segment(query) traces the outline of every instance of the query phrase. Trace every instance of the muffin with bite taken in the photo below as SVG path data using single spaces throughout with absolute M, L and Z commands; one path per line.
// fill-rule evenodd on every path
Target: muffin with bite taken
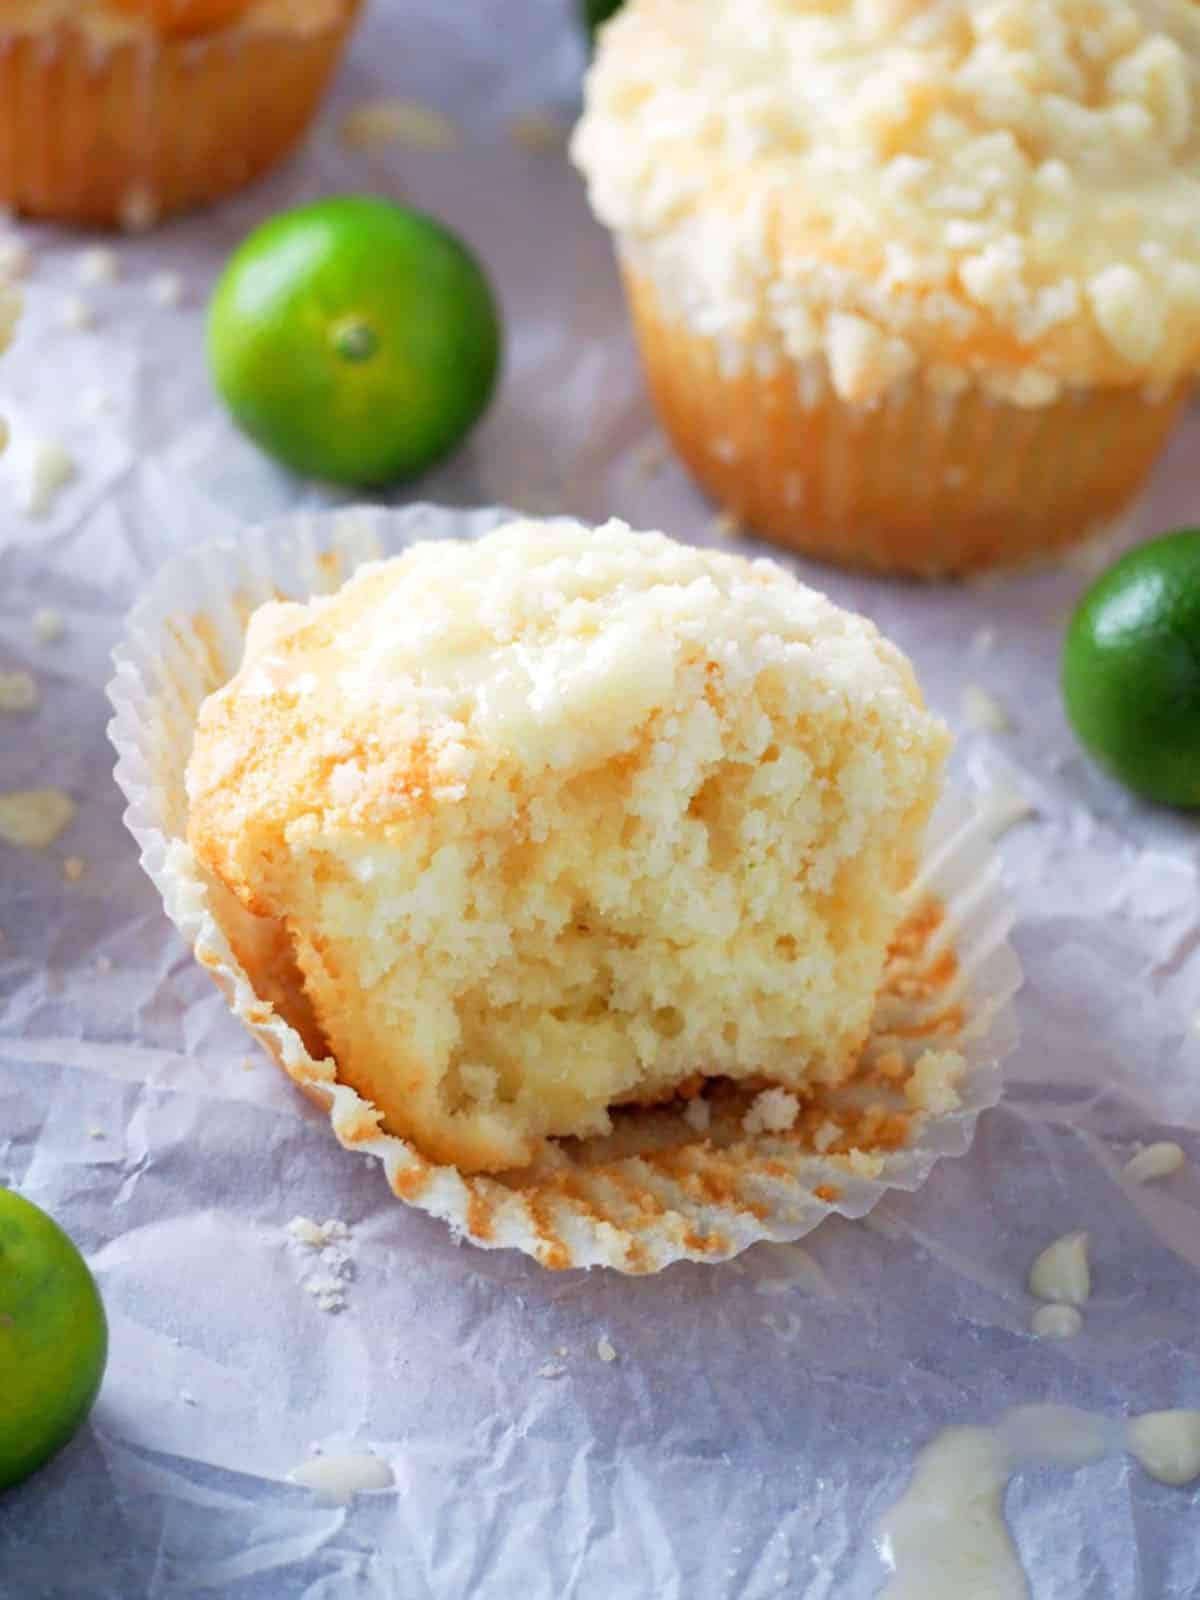
M 866 620 L 841 610 L 773 564 L 679 545 L 661 535 L 558 521 L 512 523 L 475 542 L 431 541 L 361 570 L 331 597 L 262 606 L 251 621 L 240 671 L 201 707 L 188 769 L 188 844 L 216 890 L 213 903 L 256 993 L 302 1023 L 309 1051 L 328 1051 L 338 1074 L 427 1159 L 472 1173 L 524 1168 L 557 1139 L 607 1134 L 620 1107 L 682 1101 L 716 1078 L 801 1099 L 854 1073 L 940 777 L 948 736 L 923 704 L 909 664 Z
M 360 0 L 4 0 L 0 7 L 0 204 L 39 218 L 141 229 L 162 216 L 228 195 L 273 167 L 289 153 L 308 127 L 359 8 Z

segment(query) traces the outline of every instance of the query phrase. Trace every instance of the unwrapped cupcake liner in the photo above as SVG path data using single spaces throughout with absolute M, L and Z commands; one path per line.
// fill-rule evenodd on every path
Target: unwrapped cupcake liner
M 478 537 L 513 515 L 499 509 L 462 511 L 419 505 L 396 511 L 370 508 L 291 518 L 183 552 L 167 563 L 131 614 L 110 687 L 117 779 L 128 801 L 126 819 L 168 913 L 239 1018 L 291 1078 L 326 1110 L 342 1146 L 379 1157 L 393 1193 L 485 1248 L 518 1248 L 551 1269 L 605 1265 L 630 1273 L 655 1272 L 678 1260 L 712 1261 L 734 1256 L 757 1241 L 796 1241 L 831 1214 L 862 1218 L 889 1189 L 915 1190 L 939 1160 L 968 1150 L 979 1114 L 1000 1100 L 1002 1063 L 1017 1041 L 1012 999 L 1022 975 L 1008 939 L 1013 913 L 999 887 L 988 820 L 960 793 L 948 790 L 934 812 L 921 871 L 907 893 L 905 922 L 895 944 L 858 1074 L 848 1085 L 802 1106 L 793 1126 L 773 1132 L 756 1089 L 712 1083 L 698 1101 L 615 1111 L 613 1132 L 603 1138 L 553 1141 L 535 1166 L 497 1175 L 469 1175 L 429 1162 L 406 1140 L 380 1131 L 374 1108 L 336 1077 L 336 1063 L 308 1051 L 285 998 L 255 992 L 230 943 L 239 936 L 228 895 L 200 869 L 186 842 L 185 770 L 199 706 L 238 669 L 248 617 L 262 602 L 331 593 L 366 562 L 393 556 L 420 539 Z
M 144 228 L 162 216 L 224 197 L 266 172 L 289 154 L 309 125 L 362 1 L 340 0 L 324 26 L 244 23 L 185 38 L 160 37 L 148 28 L 100 34 L 83 19 L 22 28 L 0 26 L 0 205 L 34 216 L 81 223 Z
M 934 385 L 919 370 L 868 402 L 850 403 L 838 395 L 824 354 L 794 362 L 775 349 L 747 347 L 700 332 L 632 257 L 623 262 L 627 294 L 647 379 L 661 422 L 696 480 L 743 524 L 777 543 L 840 565 L 930 578 L 1037 563 L 1081 541 L 1103 537 L 1128 516 L 1190 390 L 1190 381 L 1158 391 L 1135 388 L 1067 390 L 1045 404 L 1016 404 L 966 375 L 957 391 Z

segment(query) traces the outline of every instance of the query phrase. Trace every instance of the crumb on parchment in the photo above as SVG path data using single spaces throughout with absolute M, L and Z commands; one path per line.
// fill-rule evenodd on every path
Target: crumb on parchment
M 0 842 L 27 849 L 45 849 L 67 829 L 74 816 L 76 808 L 71 798 L 61 789 L 49 787 L 0 793 Z

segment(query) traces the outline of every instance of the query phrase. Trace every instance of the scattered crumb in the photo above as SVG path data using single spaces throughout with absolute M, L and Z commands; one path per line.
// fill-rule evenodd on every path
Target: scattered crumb
M 77 258 L 76 264 L 77 274 L 81 281 L 90 285 L 108 284 L 116 281 L 120 275 L 121 267 L 120 259 L 116 252 L 110 248 L 99 246 L 83 250 Z
M 22 240 L 15 237 L 0 238 L 0 278 L 9 279 L 21 279 L 29 274 L 32 264 L 32 253 L 29 246 Z
M 825 1154 L 842 1136 L 842 1129 L 838 1124 L 830 1119 L 826 1119 L 815 1131 L 812 1136 L 812 1147 L 819 1154 Z
M 707 1101 L 701 1096 L 697 1095 L 688 1100 L 683 1111 L 683 1119 L 693 1131 L 699 1134 L 706 1132 L 709 1128 L 711 1120 L 711 1109 Z
M 965 1070 L 965 1059 L 956 1051 L 925 1050 L 917 1060 L 904 1087 L 905 1099 L 913 1109 L 932 1116 L 944 1115 L 961 1107 L 961 1098 L 956 1087 Z
M 718 538 L 724 540 L 734 539 L 740 536 L 743 531 L 742 524 L 734 513 L 726 510 L 715 515 L 709 523 L 710 531 Z
M 100 1139 L 104 1137 L 104 1130 L 97 1125 L 89 1126 L 88 1133 L 89 1137 L 93 1139 Z
M 336 1278 L 351 1280 L 354 1276 L 354 1263 L 341 1245 L 329 1245 L 320 1250 L 320 1259 Z
M 970 727 L 978 731 L 1002 732 L 1010 729 L 1012 725 L 1007 713 L 997 700 L 980 685 L 969 683 L 963 687 L 961 695 L 961 711 L 964 719 Z
M 852 1174 L 858 1177 L 871 1180 L 877 1179 L 882 1175 L 884 1168 L 884 1158 L 876 1153 L 852 1147 L 843 1159 L 845 1165 Z
M 1079 1310 L 1073 1305 L 1050 1303 L 1036 1309 L 1031 1319 L 1031 1330 L 1037 1337 L 1047 1339 L 1063 1339 L 1073 1337 L 1082 1330 L 1083 1320 Z
M 143 233 L 152 229 L 158 219 L 158 205 L 152 193 L 145 186 L 136 186 L 127 192 L 121 203 L 119 219 L 121 228 L 128 233 Z
M 781 1088 L 771 1088 L 762 1091 L 756 1096 L 742 1122 L 743 1131 L 749 1136 L 765 1132 L 781 1133 L 788 1131 L 794 1124 L 799 1111 L 799 1103 L 796 1096 Z
M 188 1406 L 196 1406 L 198 1402 L 189 1390 L 179 1390 L 179 1397 L 182 1403 Z
M 96 957 L 94 965 L 97 972 L 104 974 L 111 972 L 113 968 L 113 963 L 112 959 L 105 955 L 100 955 Z
M 302 1279 L 302 1286 L 315 1300 L 322 1311 L 332 1313 L 346 1309 L 346 1283 L 355 1276 L 350 1247 L 350 1228 L 343 1222 L 334 1218 L 321 1223 L 306 1217 L 296 1216 L 285 1227 L 291 1242 L 300 1249 L 317 1253 L 320 1264 L 326 1271 Z
M 241 1065 L 244 1072 L 251 1072 L 255 1070 L 257 1063 L 254 1057 L 248 1056 L 243 1058 Z
M 1151 1144 L 1138 1152 L 1125 1165 L 1124 1174 L 1132 1182 L 1142 1184 L 1169 1176 L 1182 1168 L 1186 1160 L 1184 1150 L 1174 1141 L 1160 1141 Z
M 535 113 L 516 116 L 509 125 L 510 140 L 516 148 L 539 153 L 555 152 L 564 149 L 566 140 L 566 130 L 547 116 Z
M 566 1358 L 569 1353 L 568 1348 L 566 1345 L 558 1347 L 556 1354 L 561 1358 Z
M 331 1241 L 349 1239 L 349 1228 L 342 1221 L 330 1220 L 323 1224 L 298 1214 L 286 1225 L 286 1230 L 292 1240 L 305 1247 L 316 1249 L 322 1249 L 329 1245 Z
M 601 1337 L 598 1341 L 596 1347 L 596 1354 L 602 1362 L 611 1363 L 617 1359 L 617 1351 L 607 1337 Z
M 320 1310 L 327 1313 L 337 1312 L 345 1309 L 347 1304 L 346 1296 L 342 1283 L 337 1277 L 330 1275 L 311 1278 L 303 1282 L 304 1289 L 316 1302 Z
M 41 608 L 33 614 L 32 627 L 36 639 L 43 643 L 55 643 L 62 639 L 66 631 L 66 624 L 62 613 L 52 608 Z
M 371 151 L 397 142 L 415 149 L 448 150 L 457 148 L 461 142 L 460 131 L 448 118 L 431 107 L 395 98 L 384 98 L 364 102 L 343 117 L 338 135 L 344 144 L 356 150 Z
M 982 656 L 990 654 L 995 647 L 997 636 L 996 628 L 990 624 L 984 624 L 977 628 L 971 635 L 969 647 L 973 654 Z
M 0 712 L 9 713 L 26 713 L 36 709 L 39 698 L 36 682 L 31 674 L 25 671 L 0 672 Z
M 86 869 L 84 860 L 78 856 L 73 855 L 65 858 L 63 862 L 63 874 L 65 879 L 70 882 L 78 882 L 83 876 Z
M 1044 1249 L 1035 1259 L 1029 1273 L 1029 1290 L 1037 1298 L 1050 1302 L 1060 1302 L 1072 1306 L 1084 1305 L 1090 1296 L 1090 1269 L 1088 1257 L 1088 1234 L 1082 1231 L 1066 1234 Z
M 66 296 L 58 304 L 56 315 L 61 326 L 74 331 L 85 331 L 96 326 L 97 314 L 91 303 L 79 296 Z
M 545 1379 L 556 1379 L 565 1375 L 567 1370 L 561 1363 L 547 1362 L 537 1369 L 537 1377 Z
M 19 478 L 16 497 L 20 509 L 30 516 L 41 517 L 51 510 L 58 492 L 76 476 L 77 468 L 73 457 L 61 443 L 50 437 L 33 438 L 21 454 Z
M 155 303 L 165 308 L 176 308 L 182 305 L 186 298 L 186 286 L 184 280 L 180 274 L 168 271 L 155 274 L 149 281 L 149 293 Z
M 997 777 L 989 786 L 978 793 L 977 799 L 979 812 L 991 837 L 997 840 L 1012 828 L 1036 813 L 1036 807 L 1027 794 L 1015 783 L 1004 777 Z
M 76 807 L 68 794 L 57 788 L 37 789 L 0 793 L 0 841 L 14 846 L 32 849 L 46 848 L 56 840 L 72 821 Z

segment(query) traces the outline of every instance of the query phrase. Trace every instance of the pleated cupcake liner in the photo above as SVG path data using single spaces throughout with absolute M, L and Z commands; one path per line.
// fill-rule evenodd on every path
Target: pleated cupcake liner
M 657 283 L 628 258 L 623 272 L 640 352 L 657 412 L 676 449 L 700 485 L 749 529 L 798 552 L 844 566 L 930 578 L 1027 565 L 1051 558 L 1071 545 L 1103 536 L 1129 514 L 1192 387 L 1190 379 L 1160 393 L 1135 388 L 1070 390 L 1048 404 L 1019 406 L 972 377 L 956 394 L 931 385 L 919 370 L 869 402 L 851 403 L 838 395 L 824 354 L 796 361 L 769 347 L 750 348 L 700 332 Z
M 407 1140 L 380 1130 L 374 1108 L 337 1077 L 336 1063 L 307 1049 L 286 995 L 257 993 L 233 950 L 239 934 L 227 895 L 202 872 L 186 842 L 185 771 L 200 703 L 238 670 L 248 616 L 267 599 L 305 599 L 334 591 L 364 563 L 390 557 L 420 539 L 477 537 L 511 517 L 506 511 L 413 506 L 402 510 L 372 508 L 290 518 L 179 554 L 160 572 L 130 616 L 110 687 L 117 779 L 128 801 L 126 820 L 170 917 L 237 1016 L 297 1085 L 327 1110 L 334 1134 L 347 1150 L 378 1156 L 393 1194 L 483 1247 L 518 1249 L 552 1269 L 605 1265 L 627 1273 L 655 1272 L 679 1260 L 715 1261 L 736 1255 L 759 1240 L 799 1240 L 830 1214 L 861 1218 L 891 1189 L 917 1189 L 940 1159 L 966 1153 L 979 1116 L 1002 1096 L 1002 1064 L 1018 1038 L 1012 1000 L 1022 977 L 1008 939 L 1013 913 L 999 885 L 988 822 L 959 791 L 946 792 L 930 823 L 923 866 L 907 894 L 905 923 L 895 942 L 858 1072 L 843 1088 L 803 1102 L 792 1129 L 753 1132 L 756 1087 L 711 1083 L 701 1101 L 615 1111 L 613 1132 L 604 1138 L 553 1141 L 536 1165 L 500 1175 L 467 1175 L 429 1161 Z

